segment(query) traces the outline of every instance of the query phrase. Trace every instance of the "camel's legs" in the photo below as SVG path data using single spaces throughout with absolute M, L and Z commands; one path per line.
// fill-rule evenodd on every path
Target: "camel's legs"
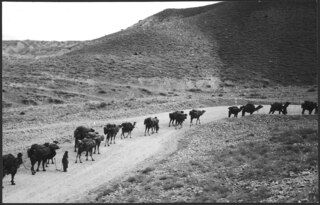
M 39 161 L 38 162 L 38 166 L 36 171 L 39 171 L 39 167 L 40 167 L 41 160 Z
M 90 154 L 92 161 L 96 161 L 93 159 L 92 153 L 92 150 L 91 148 Z

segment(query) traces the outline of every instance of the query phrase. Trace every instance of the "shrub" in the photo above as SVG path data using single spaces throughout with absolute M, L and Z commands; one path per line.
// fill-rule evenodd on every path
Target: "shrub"
M 108 105 L 112 105 L 112 103 L 108 103 L 108 104 L 104 102 L 89 102 L 85 104 L 87 105 L 85 106 L 88 106 L 88 109 L 99 109 L 104 108 Z
M 38 103 L 33 100 L 27 99 L 23 99 L 22 102 L 23 104 L 28 105 L 37 105 Z
M 227 194 L 225 193 L 229 192 L 229 188 L 228 188 L 225 186 L 219 184 L 209 183 L 207 184 L 206 184 L 203 190 L 206 192 L 219 192 L 221 194 Z
M 98 104 L 98 108 L 104 108 L 108 105 L 104 102 L 100 102 L 102 103 Z
M 258 97 L 262 96 L 258 93 L 251 93 L 249 96 L 251 98 Z
M 106 196 L 110 194 L 116 190 L 112 189 L 109 188 L 107 189 L 102 192 L 102 196 Z
M 161 176 L 160 175 L 159 180 L 165 180 L 169 177 L 165 175 Z
M 140 90 L 150 95 L 153 93 L 147 89 L 143 88 L 139 88 Z
M 126 180 L 131 183 L 132 183 L 136 181 L 136 178 L 134 177 L 130 177 Z
M 154 168 L 146 167 L 148 168 L 146 168 L 143 170 L 142 171 L 143 174 L 146 174 L 154 170 Z
M 49 99 L 48 97 L 48 102 L 50 103 L 59 104 L 63 104 L 64 102 L 63 101 L 59 99 L 55 99 L 50 97 Z
M 166 191 L 174 188 L 174 183 L 172 181 L 168 181 L 163 185 L 163 189 L 166 190 Z
M 12 103 L 9 103 L 2 101 L 2 106 L 5 107 L 12 107 Z
M 147 185 L 143 188 L 146 190 L 150 190 L 151 188 L 151 186 L 149 185 Z
M 198 88 L 192 88 L 186 91 L 193 92 L 201 92 L 202 90 Z
M 107 92 L 103 90 L 99 90 L 98 93 L 103 94 L 105 94 Z
M 225 81 L 223 85 L 226 87 L 234 87 L 235 86 L 233 82 L 229 81 L 226 81 L 226 83 Z
M 133 196 L 129 198 L 127 202 L 132 203 L 136 202 L 138 200 Z
M 180 181 L 179 181 L 174 184 L 174 188 L 182 188 L 184 185 L 184 183 Z
M 306 91 L 308 92 L 315 92 L 317 90 L 315 88 L 311 88 Z

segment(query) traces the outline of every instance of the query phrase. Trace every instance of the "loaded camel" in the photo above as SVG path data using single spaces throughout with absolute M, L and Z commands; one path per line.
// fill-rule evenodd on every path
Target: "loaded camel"
M 316 111 L 313 113 L 317 114 L 318 108 L 317 104 L 316 102 L 308 101 L 303 101 L 305 102 L 301 104 L 302 112 L 303 115 L 306 109 L 307 110 L 309 111 L 309 115 L 311 114 L 314 109 Z
M 256 108 L 252 103 L 249 103 L 244 106 L 239 107 L 242 108 L 242 116 L 245 116 L 246 111 L 247 112 L 251 114 L 252 114 L 256 111 L 257 111 L 262 108 L 264 107 L 262 105 L 258 105 Z
M 79 128 L 78 126 L 74 132 L 75 143 L 74 148 L 75 153 L 76 151 L 76 149 L 78 140 L 81 140 L 85 138 L 86 136 L 87 138 L 88 132 L 95 132 L 95 130 L 94 129 L 83 126 L 79 126 Z
M 18 153 L 16 158 L 14 155 L 10 154 L 3 155 L 2 157 L 3 163 L 2 161 L 3 167 L 3 178 L 7 175 L 11 174 L 11 184 L 14 185 L 15 185 L 14 178 L 15 174 L 16 174 L 19 167 L 23 162 L 22 161 L 22 153 Z
M 131 133 L 134 128 L 135 128 L 136 122 L 130 123 L 131 122 L 126 122 L 121 124 L 122 127 L 121 140 L 123 135 L 124 138 L 126 138 L 130 135 L 130 139 L 131 137 Z M 124 135 L 124 133 L 128 133 L 126 137 Z
M 106 138 L 105 147 L 108 144 L 109 147 L 109 140 L 111 145 L 112 143 L 112 138 L 114 142 L 115 145 L 115 138 L 117 134 L 122 126 L 122 125 L 109 124 L 109 122 L 104 128 L 104 134 L 107 135 Z
M 230 107 L 227 109 L 229 109 L 228 114 L 229 119 L 232 114 L 233 114 L 235 118 L 236 117 L 237 117 L 239 112 L 241 112 L 244 107 L 242 106 L 239 108 L 235 106 Z
M 47 168 L 49 163 L 50 165 L 50 158 L 53 165 L 54 164 L 53 159 L 56 155 L 56 151 L 54 150 L 53 150 L 48 157 L 48 160 L 46 166 Z M 48 143 L 44 143 L 45 146 L 49 147 L 50 143 L 46 142 Z M 58 144 L 58 142 L 57 141 L 53 141 L 53 143 Z
M 98 154 L 100 154 L 99 149 L 101 143 L 104 139 L 104 137 L 105 136 L 101 135 L 98 134 L 94 139 L 96 143 L 96 145 L 94 149 L 94 154 L 96 154 L 96 150 L 98 150 Z
M 158 132 L 159 128 L 159 119 L 157 117 L 151 118 L 153 117 L 148 117 L 150 118 L 146 118 L 144 121 L 145 129 L 145 135 L 146 137 L 146 133 L 147 131 L 149 136 L 150 135 L 149 131 L 150 129 L 152 130 L 152 134 L 153 134 L 155 129 L 156 133 Z
M 182 125 L 185 119 L 187 119 L 187 114 L 179 113 L 178 114 L 176 117 L 176 126 L 179 126 L 179 124 L 181 129 L 182 127 Z
M 275 111 L 279 111 L 279 114 L 281 114 L 281 111 L 285 116 L 287 113 L 287 107 L 289 106 L 290 102 L 287 102 L 283 104 L 278 102 L 276 102 L 272 104 L 271 105 L 270 109 L 269 114 L 274 114 Z
M 177 118 L 179 114 L 184 114 L 184 111 L 174 111 L 176 112 L 169 113 L 169 119 L 170 117 L 169 126 L 170 128 L 170 124 L 174 125 L 175 122 L 176 124 L 176 118 Z
M 56 149 L 60 149 L 59 148 L 58 144 L 52 143 L 48 145 L 44 145 L 34 144 L 27 150 L 28 157 L 30 158 L 31 164 L 31 172 L 33 176 L 36 172 L 37 171 L 39 171 L 40 163 L 42 162 L 43 171 L 46 171 L 45 167 L 45 163 L 46 165 L 48 159 Z M 38 162 L 38 166 L 36 171 L 34 171 L 34 166 L 36 162 Z
M 189 112 L 190 118 L 190 127 L 192 124 L 192 122 L 194 118 L 197 119 L 196 121 L 196 125 L 197 124 L 199 120 L 199 124 L 201 124 L 200 121 L 200 116 L 204 114 L 206 111 L 204 110 L 196 110 L 194 109 Z
M 93 161 L 95 161 L 92 156 L 93 149 L 96 145 L 95 140 L 94 140 L 90 138 L 85 138 L 82 140 L 78 140 L 77 147 L 78 145 L 78 150 L 75 163 L 77 163 L 77 159 L 79 158 L 80 163 L 82 163 L 81 158 L 81 153 L 85 151 L 86 151 L 86 161 L 88 161 L 88 156 L 89 152 L 92 160 Z
M 101 135 L 97 132 L 88 132 L 88 134 L 86 138 L 89 138 L 94 140 L 96 144 L 95 148 L 94 146 L 94 152 L 92 153 L 96 154 L 96 150 L 98 150 L 98 154 L 100 154 L 99 149 L 101 143 L 104 139 L 104 135 Z

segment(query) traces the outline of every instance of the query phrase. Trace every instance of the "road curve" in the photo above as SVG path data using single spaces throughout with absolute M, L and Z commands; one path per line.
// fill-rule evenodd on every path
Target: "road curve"
M 82 155 L 83 163 L 75 163 L 75 158 L 76 154 L 73 150 L 73 143 L 66 143 L 59 149 L 56 157 L 57 161 L 57 169 L 61 168 L 61 159 L 65 150 L 69 150 L 69 167 L 68 172 L 57 171 L 55 165 L 50 165 L 46 172 L 41 171 L 36 173 L 36 175 L 31 175 L 31 171 L 20 167 L 15 178 L 16 185 L 11 187 L 10 183 L 11 177 L 7 176 L 3 179 L 2 200 L 5 203 L 56 203 L 73 202 L 86 195 L 92 190 L 97 187 L 105 184 L 116 178 L 120 177 L 134 169 L 145 160 L 153 156 L 162 154 L 170 149 L 171 153 L 176 148 L 177 140 L 183 133 L 189 129 L 190 121 L 189 115 L 182 129 L 177 129 L 168 126 L 169 119 L 168 112 L 152 115 L 135 117 L 124 120 L 127 121 L 137 121 L 137 126 L 132 133 L 132 138 L 120 139 L 119 134 L 116 139 L 116 144 L 113 144 L 109 147 L 104 147 L 104 141 L 100 151 L 101 155 L 94 155 L 95 161 L 86 161 Z M 201 118 L 201 125 L 209 122 L 226 118 L 228 111 L 227 106 L 218 106 L 216 107 L 198 108 L 206 110 L 205 114 Z M 143 120 L 150 116 L 157 116 L 160 121 L 160 132 L 149 136 L 144 136 L 144 129 Z M 290 105 L 288 108 L 288 114 L 301 114 L 301 110 L 300 105 Z M 265 105 L 257 114 L 267 114 L 270 108 L 270 105 Z M 96 125 L 100 127 L 104 125 L 105 121 L 96 121 Z M 123 122 L 123 120 L 114 120 L 115 123 Z M 184 111 L 188 113 L 189 109 Z

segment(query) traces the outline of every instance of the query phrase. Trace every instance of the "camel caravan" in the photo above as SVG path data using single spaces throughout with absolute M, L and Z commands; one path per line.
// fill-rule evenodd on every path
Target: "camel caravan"
M 82 163 L 81 154 L 85 152 L 87 161 L 90 154 L 91 161 L 95 161 L 92 154 L 101 154 L 99 149 L 101 144 L 105 139 L 105 147 L 115 144 L 115 138 L 121 129 L 121 140 L 129 137 L 136 126 L 136 122 L 125 122 L 119 125 L 107 123 L 103 128 L 103 135 L 89 127 L 81 126 L 76 127 L 73 133 L 75 141 L 74 142 L 74 152 L 77 153 L 75 163 L 79 162 Z M 27 155 L 31 162 L 31 174 L 35 175 L 39 170 L 41 164 L 44 172 L 49 164 L 57 164 L 53 160 L 56 155 L 56 150 L 60 149 L 57 141 L 53 141 L 52 143 L 34 144 L 27 150 Z M 18 153 L 17 157 L 11 154 L 3 155 L 3 178 L 7 175 L 11 174 L 11 184 L 15 186 L 14 177 L 21 164 L 23 164 L 22 157 L 22 153 Z M 228 107 L 228 117 L 230 118 L 232 115 L 237 118 L 238 113 L 242 112 L 242 117 L 244 117 L 246 112 L 251 115 L 264 107 L 261 105 L 254 106 L 256 105 L 249 103 L 240 107 L 234 106 Z M 176 130 L 183 127 L 183 123 L 187 118 L 188 115 L 182 111 L 176 111 L 169 113 L 169 127 L 174 126 Z M 159 119 L 156 117 L 149 117 L 144 120 L 145 131 L 143 136 L 149 136 L 159 131 Z M 276 102 L 271 105 L 269 114 L 274 114 L 274 112 L 285 115 L 288 113 L 287 109 L 291 102 L 280 103 Z M 305 101 L 301 104 L 302 116 L 307 111 L 309 112 L 309 116 L 313 111 L 317 115 L 318 107 L 316 102 L 309 101 Z M 201 124 L 200 117 L 207 111 L 192 109 L 189 113 L 190 119 L 190 126 L 193 125 L 192 121 L 196 118 L 196 125 Z M 61 163 L 63 167 L 63 171 L 56 168 L 56 170 L 66 172 L 69 164 L 68 157 L 68 151 L 65 151 Z M 34 168 L 37 162 L 37 169 Z
M 245 116 L 245 112 L 250 113 L 250 115 L 262 108 L 264 107 L 261 105 L 256 106 L 251 103 L 249 103 L 247 104 L 239 107 L 235 106 L 228 107 L 228 115 L 229 119 L 233 114 L 235 118 L 236 117 L 238 116 L 238 113 L 242 111 L 242 116 Z M 278 111 L 280 115 L 281 113 L 285 115 L 288 113 L 287 110 L 288 106 L 292 103 L 288 102 L 282 103 L 276 102 L 272 104 L 271 105 L 269 113 L 270 114 L 274 114 L 275 111 Z M 306 110 L 309 111 L 309 114 L 312 114 L 313 109 L 314 110 L 314 114 L 317 114 L 318 110 L 318 107 L 316 102 L 309 101 L 305 101 L 301 104 L 302 112 L 302 116 Z

